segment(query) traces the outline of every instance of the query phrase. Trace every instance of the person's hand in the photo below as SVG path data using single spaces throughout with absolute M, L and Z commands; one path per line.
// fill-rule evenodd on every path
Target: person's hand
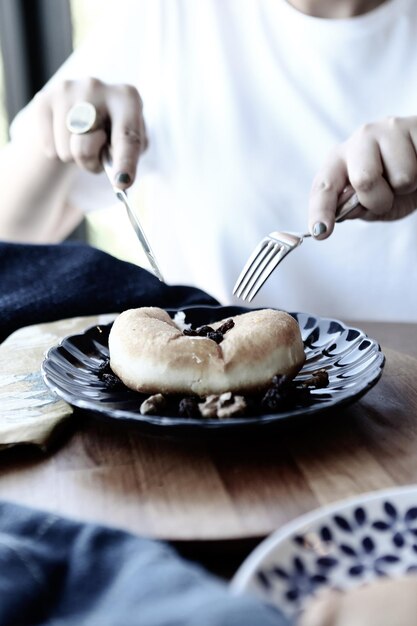
M 41 144 L 45 155 L 51 159 L 57 159 L 65 163 L 75 162 L 79 167 L 94 173 L 101 171 L 100 153 L 106 144 L 110 143 L 113 162 L 114 184 L 123 189 L 129 187 L 135 180 L 138 158 L 148 145 L 142 111 L 142 101 L 135 87 L 124 84 L 108 85 L 95 78 L 74 81 L 66 80 L 44 89 L 35 96 L 34 104 Z M 96 108 L 98 115 L 98 122 L 90 132 L 83 134 L 71 134 L 67 128 L 66 119 L 68 112 L 75 103 L 88 101 Z
M 406 216 L 417 208 L 417 117 L 396 118 L 392 117 L 375 123 L 364 125 L 352 135 L 349 139 L 334 150 L 323 167 L 315 177 L 310 195 L 309 208 L 309 230 L 316 238 L 324 239 L 332 233 L 334 227 L 336 210 L 341 195 L 346 187 L 352 187 L 357 194 L 361 207 L 350 213 L 349 218 L 361 218 L 367 220 L 395 220 Z
M 308 601 L 296 625 L 298 626 L 409 626 L 416 623 L 417 607 L 417 576 L 410 575 L 395 580 L 386 578 L 378 580 L 344 592 L 330 589 L 323 589 Z

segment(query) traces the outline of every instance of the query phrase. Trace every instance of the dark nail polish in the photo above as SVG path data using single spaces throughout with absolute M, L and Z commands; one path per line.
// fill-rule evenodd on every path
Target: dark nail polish
M 313 230 L 313 236 L 316 237 L 317 237 L 323 234 L 327 231 L 327 225 L 322 222 L 318 222 L 314 225 Z
M 116 181 L 121 184 L 129 184 L 131 181 L 130 175 L 128 173 L 124 172 L 119 172 L 116 177 Z

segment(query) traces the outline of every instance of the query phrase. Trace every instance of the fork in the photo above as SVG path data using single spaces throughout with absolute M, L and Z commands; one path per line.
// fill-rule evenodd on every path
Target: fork
M 279 264 L 289 253 L 300 245 L 304 239 L 312 235 L 308 232 L 304 234 L 274 231 L 262 239 L 251 254 L 237 280 L 232 293 L 242 300 L 250 302 L 255 296 L 266 281 Z M 360 204 L 356 192 L 349 199 L 340 203 L 337 210 L 335 221 L 340 222 Z

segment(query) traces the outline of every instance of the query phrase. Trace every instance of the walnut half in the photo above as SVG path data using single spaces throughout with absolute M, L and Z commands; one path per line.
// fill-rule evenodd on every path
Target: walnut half
M 242 415 L 246 409 L 246 402 L 244 396 L 233 395 L 230 391 L 222 394 L 220 396 L 216 395 L 211 395 L 207 397 L 203 403 L 199 403 L 199 409 L 202 416 L 208 418 L 214 418 L 216 417 L 220 419 Z

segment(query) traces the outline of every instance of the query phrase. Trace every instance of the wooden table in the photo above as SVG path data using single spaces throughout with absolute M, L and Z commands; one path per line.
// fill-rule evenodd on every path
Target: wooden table
M 1 453 L 0 497 L 82 519 L 114 525 L 141 534 L 172 541 L 185 556 L 198 560 L 217 573 L 228 577 L 261 538 L 301 514 L 328 503 L 368 491 L 417 482 L 417 324 L 354 323 L 381 343 L 387 359 L 383 376 L 376 386 L 358 402 L 348 408 L 334 410 L 322 416 L 282 424 L 265 436 L 247 439 L 171 440 L 146 437 L 134 426 L 106 422 L 77 413 L 69 420 L 56 446 L 47 455 L 31 448 L 12 448 Z

